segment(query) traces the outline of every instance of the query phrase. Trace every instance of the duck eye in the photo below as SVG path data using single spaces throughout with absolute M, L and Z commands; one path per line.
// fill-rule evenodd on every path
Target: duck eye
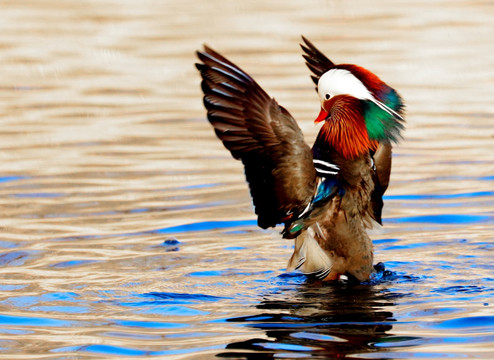
M 326 100 L 330 99 L 331 95 L 330 94 L 326 94 L 325 96 Z

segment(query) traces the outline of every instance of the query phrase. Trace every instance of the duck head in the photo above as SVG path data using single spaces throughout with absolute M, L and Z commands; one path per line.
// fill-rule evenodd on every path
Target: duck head
M 317 86 L 317 90 L 321 105 L 321 110 L 315 122 L 325 122 L 318 137 L 318 141 L 324 141 L 346 159 L 355 158 L 371 150 L 375 150 L 378 142 L 383 141 L 397 141 L 404 120 L 400 113 L 403 106 L 402 101 L 398 93 L 369 71 L 356 65 L 343 64 L 334 66 L 320 77 Z

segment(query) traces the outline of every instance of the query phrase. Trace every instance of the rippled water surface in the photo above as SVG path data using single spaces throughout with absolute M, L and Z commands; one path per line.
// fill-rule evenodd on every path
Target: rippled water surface
M 406 359 L 494 358 L 494 26 L 492 1 L 234 1 L 27 1 L 2 1 L 0 12 L 0 228 L 0 357 L 8 359 L 140 358 L 311 358 Z M 194 53 L 206 41 L 246 69 L 297 118 L 310 144 L 319 130 L 312 124 L 320 106 L 297 45 L 303 33 L 335 61 L 356 63 L 372 70 L 399 90 L 407 102 L 407 138 L 395 149 L 392 179 L 385 201 L 384 228 L 372 231 L 377 261 L 384 261 L 387 271 L 372 284 L 324 286 L 297 273 L 286 273 L 285 268 L 293 243 L 281 239 L 278 231 L 257 229 L 241 163 L 233 160 L 214 135 L 203 110 Z

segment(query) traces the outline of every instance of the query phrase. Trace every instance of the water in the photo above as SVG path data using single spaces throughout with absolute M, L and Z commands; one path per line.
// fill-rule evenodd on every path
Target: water
M 8 359 L 201 358 L 250 358 L 489 359 L 494 358 L 494 268 L 492 264 L 494 220 L 494 48 L 492 43 L 494 6 L 488 1 L 332 1 L 284 2 L 273 0 L 238 2 L 208 1 L 44 1 L 3 1 L 0 14 L 0 198 L 2 210 L 0 244 L 0 357 Z M 384 228 L 374 231 L 376 261 L 383 261 L 388 271 L 371 284 L 328 286 L 284 270 L 293 244 L 280 238 L 277 230 L 263 231 L 257 228 L 241 164 L 231 159 L 206 123 L 193 52 L 205 42 L 221 51 L 247 70 L 298 119 L 310 144 L 318 129 L 311 123 L 318 111 L 318 101 L 297 45 L 303 33 L 337 62 L 353 62 L 373 70 L 400 91 L 408 105 L 406 140 L 396 149 L 391 184 L 385 200 Z

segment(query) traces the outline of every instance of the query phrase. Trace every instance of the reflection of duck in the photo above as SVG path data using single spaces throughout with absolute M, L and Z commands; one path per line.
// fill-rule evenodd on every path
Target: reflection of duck
M 373 221 L 381 222 L 382 196 L 388 184 L 391 165 L 391 142 L 397 141 L 403 128 L 402 101 L 398 93 L 369 71 L 355 65 L 336 65 L 304 38 L 304 57 L 316 83 L 322 109 L 316 121 L 324 123 L 311 150 L 305 142 L 301 131 L 293 117 L 261 88 L 247 73 L 218 53 L 207 47 L 197 55 L 202 62 L 196 65 L 203 79 L 204 102 L 209 119 L 217 135 L 235 158 L 243 161 L 259 224 L 263 229 L 284 222 L 283 237 L 295 240 L 295 251 L 289 263 L 289 270 L 299 269 L 325 280 L 334 280 L 347 273 L 361 281 L 368 280 L 372 272 L 373 252 L 372 243 L 366 231 Z
M 385 308 L 393 306 L 393 295 L 369 285 L 337 286 L 321 286 L 317 283 L 301 284 L 295 296 L 290 296 L 285 299 L 265 300 L 256 307 L 263 311 L 258 315 L 228 319 L 232 322 L 245 323 L 250 327 L 263 330 L 267 338 L 257 338 L 229 344 L 226 351 L 216 356 L 226 358 L 260 359 L 304 357 L 309 358 L 345 358 L 350 355 L 377 352 L 381 348 L 375 344 L 385 343 L 395 337 L 386 333 L 392 329 L 393 314 Z

